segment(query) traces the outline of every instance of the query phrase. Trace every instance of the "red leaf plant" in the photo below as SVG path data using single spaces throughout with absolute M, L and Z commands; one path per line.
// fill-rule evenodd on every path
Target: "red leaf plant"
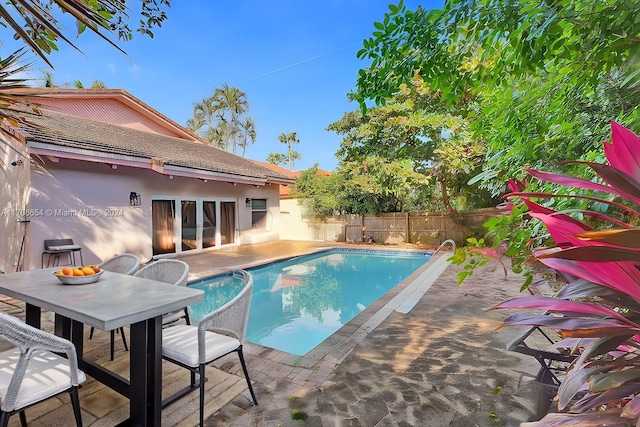
M 612 143 L 604 142 L 604 151 L 608 164 L 585 162 L 566 162 L 584 165 L 593 170 L 598 178 L 592 181 L 567 175 L 527 170 L 532 177 L 571 188 L 592 191 L 588 197 L 581 194 L 568 196 L 608 205 L 610 214 L 581 209 L 582 221 L 570 215 L 577 211 L 557 211 L 533 202 L 530 198 L 555 198 L 558 194 L 526 192 L 522 187 L 513 186 L 509 198 L 518 197 L 528 206 L 530 216 L 544 223 L 555 245 L 534 251 L 534 259 L 556 270 L 568 283 L 554 296 L 529 296 L 515 298 L 497 305 L 492 309 L 533 309 L 545 314 L 516 313 L 505 318 L 502 325 L 532 325 L 554 328 L 565 338 L 589 338 L 565 375 L 557 393 L 558 409 L 570 413 L 548 414 L 540 421 L 527 424 L 531 426 L 572 425 L 590 426 L 623 421 L 631 425 L 640 425 L 640 229 L 634 226 L 640 219 L 640 137 L 612 121 Z M 577 392 L 587 389 L 583 396 Z

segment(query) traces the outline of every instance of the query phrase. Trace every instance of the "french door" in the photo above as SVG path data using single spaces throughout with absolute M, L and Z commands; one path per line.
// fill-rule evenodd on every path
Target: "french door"
M 181 198 L 156 196 L 152 198 L 153 255 L 157 255 L 173 253 L 179 253 L 234 244 L 236 240 L 236 217 L 237 213 L 236 200 L 208 198 L 185 197 Z

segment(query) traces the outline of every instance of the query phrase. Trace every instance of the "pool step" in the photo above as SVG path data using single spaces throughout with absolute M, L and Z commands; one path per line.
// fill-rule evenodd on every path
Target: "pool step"
M 450 255 L 444 254 L 435 260 L 430 262 L 430 267 L 426 270 L 415 280 L 388 303 L 389 308 L 395 308 L 395 311 L 400 312 L 405 314 L 410 312 L 422 297 L 445 270 L 449 264 L 448 259 Z

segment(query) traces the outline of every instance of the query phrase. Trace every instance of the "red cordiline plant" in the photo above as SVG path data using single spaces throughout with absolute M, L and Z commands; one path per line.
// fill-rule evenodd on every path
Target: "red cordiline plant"
M 556 328 L 562 337 L 593 338 L 580 344 L 580 356 L 573 362 L 558 391 L 558 406 L 560 410 L 569 409 L 572 414 L 550 414 L 534 425 L 602 425 L 609 416 L 618 423 L 623 419 L 631 425 L 640 425 L 640 229 L 634 226 L 640 218 L 640 138 L 629 130 L 612 122 L 612 143 L 603 143 L 608 164 L 579 162 L 592 169 L 599 178 L 592 181 L 572 176 L 527 170 L 529 174 L 535 178 L 577 189 L 592 190 L 592 196 L 571 195 L 607 205 L 612 214 L 605 214 L 596 210 L 556 211 L 533 202 L 531 198 L 554 198 L 557 194 L 516 192 L 509 195 L 522 199 L 529 209 L 531 217 L 543 222 L 555 243 L 553 247 L 540 248 L 534 252 L 534 259 L 554 269 L 567 279 L 567 284 L 554 296 L 523 296 L 498 304 L 494 309 L 528 309 L 541 310 L 544 314 L 517 313 L 504 318 L 503 325 L 533 325 Z M 577 398 L 579 390 L 588 390 L 583 397 Z M 604 407 L 609 408 L 604 411 L 592 411 Z

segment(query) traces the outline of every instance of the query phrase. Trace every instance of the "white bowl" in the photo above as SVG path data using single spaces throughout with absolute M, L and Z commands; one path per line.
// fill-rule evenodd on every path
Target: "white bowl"
M 97 273 L 92 275 L 82 276 L 71 276 L 61 275 L 54 272 L 53 274 L 60 280 L 63 284 L 76 285 L 88 284 L 97 282 L 104 271 L 101 271 Z

